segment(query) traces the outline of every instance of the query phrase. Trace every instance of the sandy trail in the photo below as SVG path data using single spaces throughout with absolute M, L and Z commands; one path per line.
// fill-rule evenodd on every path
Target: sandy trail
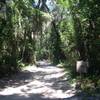
M 13 76 L 9 79 L 6 78 L 2 80 L 0 80 L 0 86 L 2 86 L 2 88 L 0 88 L 0 100 L 84 100 L 81 97 L 77 96 L 75 96 L 76 90 L 72 87 L 68 81 L 69 77 L 67 73 L 65 72 L 63 68 L 60 68 L 56 66 L 51 65 L 49 62 L 45 61 L 39 61 L 40 67 L 30 66 L 26 68 L 21 72 L 16 75 Z M 91 100 L 93 99 L 89 99 L 87 100 Z M 98 100 L 100 99 L 95 99 Z

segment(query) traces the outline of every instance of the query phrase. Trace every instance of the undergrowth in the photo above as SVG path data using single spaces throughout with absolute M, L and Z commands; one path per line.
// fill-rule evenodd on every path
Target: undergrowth
M 69 81 L 71 84 L 75 84 L 76 86 L 74 87 L 87 95 L 94 96 L 95 96 L 100 94 L 100 76 L 96 75 L 90 75 L 84 74 L 80 76 L 76 71 L 76 70 L 75 66 L 71 66 L 65 63 L 63 63 L 63 67 L 64 67 L 66 72 L 68 72 L 69 77 Z

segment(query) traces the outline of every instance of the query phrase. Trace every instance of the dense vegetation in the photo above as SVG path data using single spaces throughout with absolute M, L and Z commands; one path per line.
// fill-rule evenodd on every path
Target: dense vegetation
M 0 0 L 0 76 L 5 75 L 11 74 L 13 72 L 20 70 L 23 65 L 24 64 L 35 63 L 37 59 L 38 60 L 43 59 L 48 59 L 55 63 L 59 63 L 63 61 L 66 62 L 67 66 L 75 66 L 76 61 L 80 60 L 87 61 L 89 62 L 89 66 L 88 73 L 91 74 L 100 74 L 100 41 L 100 13 L 99 15 L 100 9 L 100 1 L 96 0 L 54 0 L 56 1 L 50 0 L 52 1 L 44 0 Z

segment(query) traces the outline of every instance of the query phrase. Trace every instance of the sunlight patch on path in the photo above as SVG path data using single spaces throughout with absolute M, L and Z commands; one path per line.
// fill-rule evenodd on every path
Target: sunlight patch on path
M 42 96 L 42 98 L 68 98 L 72 96 L 74 96 L 76 91 L 71 87 L 70 88 L 70 84 L 69 86 L 67 82 L 66 72 L 64 72 L 64 69 L 56 67 L 57 66 L 49 66 L 49 64 L 47 62 L 40 62 L 40 67 L 30 66 L 28 66 L 28 67 L 24 69 L 24 71 L 28 71 L 31 72 L 33 79 L 30 80 L 32 81 L 24 85 L 21 85 L 21 84 L 17 87 L 11 87 L 13 86 L 3 89 L 4 90 L 0 91 L 0 95 L 6 96 L 16 94 L 21 95 L 27 97 L 29 97 L 31 93 L 32 94 L 41 94 Z M 19 75 L 16 77 L 18 78 L 21 76 Z M 41 63 L 42 63 L 42 67 L 41 68 Z M 43 65 L 44 63 L 44 67 Z M 9 100 L 9 98 L 7 99 Z M 11 100 L 13 100 L 12 98 Z

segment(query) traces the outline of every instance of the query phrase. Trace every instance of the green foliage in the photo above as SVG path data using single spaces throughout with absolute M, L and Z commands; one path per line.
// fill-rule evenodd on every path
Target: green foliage
M 34 31 L 37 27 L 37 26 L 38 25 L 34 26 L 35 25 L 33 24 L 38 22 L 34 21 L 34 17 L 36 17 L 37 9 L 36 11 L 33 7 L 32 9 L 32 0 L 29 1 L 25 0 L 10 0 L 6 2 L 5 7 L 5 12 L 2 12 L 7 16 L 2 17 L 1 15 L 0 18 L 0 74 L 1 72 L 0 76 L 1 76 L 3 72 L 3 74 L 9 74 L 10 72 L 17 71 L 20 69 L 19 63 L 17 62 L 22 61 L 27 61 L 28 58 L 28 62 L 34 62 L 34 58 L 33 57 L 35 48 Z M 33 29 L 34 27 L 34 30 Z
M 100 10 L 100 2 L 97 0 L 65 0 L 55 0 L 56 2 L 55 7 L 54 5 L 53 9 L 50 14 L 48 6 L 44 0 L 37 4 L 33 9 L 32 4 L 32 3 L 36 1 L 32 0 L 8 0 L 5 2 L 0 2 L 0 73 L 8 74 L 11 71 L 16 71 L 21 68 L 19 67 L 24 65 L 21 64 L 24 63 L 35 63 L 35 60 L 46 59 L 50 59 L 54 62 L 66 61 L 68 66 L 75 66 L 75 62 L 79 59 L 80 60 L 88 60 L 90 65 L 89 72 L 95 73 L 95 72 L 99 74 L 100 72 L 100 67 L 99 69 L 100 63 L 100 31 L 100 18 L 99 14 Z M 41 6 L 39 5 L 42 4 Z
M 62 21 L 61 23 L 62 35 L 62 39 L 67 42 L 66 44 L 68 44 L 68 41 L 71 45 L 71 40 L 73 45 L 74 46 L 70 46 L 70 45 L 66 48 L 66 52 L 67 50 L 71 50 L 71 51 L 70 55 L 74 50 L 74 55 L 78 55 L 79 56 L 74 56 L 75 60 L 77 60 L 77 58 L 81 60 L 88 60 L 90 65 L 89 72 L 96 73 L 94 72 L 99 73 L 100 71 L 100 67 L 99 69 L 100 63 L 100 55 L 99 51 L 100 49 L 99 42 L 100 29 L 98 28 L 99 26 L 100 21 L 99 17 L 100 6 L 99 4 L 100 2 L 96 0 L 67 0 L 69 1 L 61 0 L 56 1 L 62 6 L 67 9 L 66 12 L 67 19 L 66 17 L 67 25 L 66 23 Z M 65 38 L 64 40 L 63 34 L 65 34 Z M 71 37 L 69 37 L 71 32 Z M 68 36 L 70 39 L 70 40 L 67 38 Z M 67 24 L 70 23 L 71 23 L 71 25 Z M 74 35 L 72 34 L 73 32 L 74 34 Z M 66 3 L 67 1 L 67 5 Z M 66 26 L 66 30 L 65 28 Z M 70 19 L 72 20 L 69 20 Z M 69 30 L 71 31 L 68 31 Z
M 87 76 L 86 78 L 84 77 L 80 77 L 82 78 L 77 77 L 77 82 L 80 82 L 80 88 L 83 92 L 88 93 L 88 95 L 94 96 L 100 92 L 100 82 L 99 84 L 100 80 L 100 78 L 99 80 L 100 76 L 97 76 L 93 75 L 91 76 Z

